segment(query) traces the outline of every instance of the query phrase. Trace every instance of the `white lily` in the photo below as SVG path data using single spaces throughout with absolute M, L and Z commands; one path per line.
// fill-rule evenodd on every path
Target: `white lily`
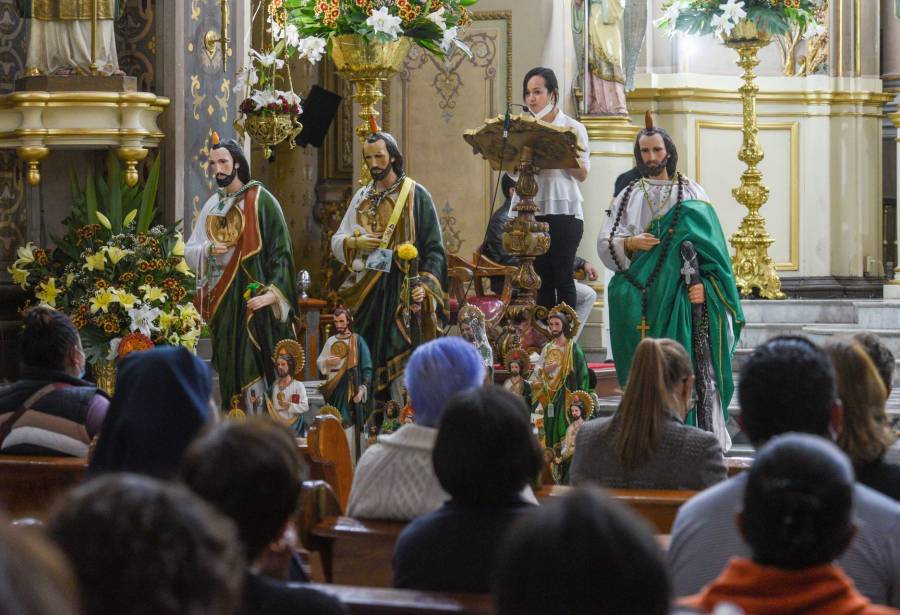
M 259 80 L 257 71 L 251 66 L 247 66 L 238 73 L 233 90 L 236 94 L 243 96 L 248 87 L 252 88 Z
M 722 33 L 727 36 L 733 29 L 735 25 L 726 15 L 714 15 L 711 21 L 711 25 L 718 33 Z
M 441 8 L 428 14 L 426 18 L 430 21 L 434 23 L 444 32 L 447 28 L 447 27 L 444 15 L 446 9 L 442 6 Z
M 808 24 L 803 36 L 804 39 L 811 39 L 816 37 L 821 36 L 827 33 L 827 29 L 824 25 L 817 23 L 813 22 Z
M 315 64 L 323 57 L 326 51 L 327 41 L 323 38 L 311 36 L 300 39 L 297 46 L 299 57 L 307 59 L 310 63 Z
M 746 3 L 742 0 L 727 0 L 724 4 L 720 4 L 719 8 L 722 12 L 723 16 L 727 16 L 730 21 L 738 22 L 745 17 L 747 13 L 743 8 Z
M 269 90 L 256 90 L 250 98 L 255 104 L 257 109 L 261 109 L 266 107 L 271 103 L 278 102 L 273 92 Z
M 251 49 L 249 53 L 261 66 L 268 68 L 274 65 L 277 70 L 284 66 L 284 60 L 278 57 L 274 51 L 264 54 L 262 54 L 255 50 Z
M 401 27 L 402 19 L 398 16 L 393 16 L 389 14 L 389 9 L 384 6 L 374 12 L 367 18 L 366 24 L 373 28 L 376 33 L 384 33 L 395 40 L 404 33 Z
M 440 45 L 441 50 L 446 54 L 449 52 L 454 43 L 457 38 L 458 28 L 453 26 L 452 28 L 447 29 L 443 32 L 443 36 Z
M 161 330 L 155 323 L 161 312 L 160 308 L 152 307 L 143 303 L 137 303 L 134 307 L 128 310 L 128 314 L 131 322 L 129 327 L 131 331 L 138 331 L 150 338 L 152 332 Z
M 20 267 L 24 265 L 33 263 L 35 259 L 34 254 L 36 247 L 33 242 L 29 242 L 24 246 L 17 247 L 17 254 L 18 258 L 16 262 L 16 266 Z

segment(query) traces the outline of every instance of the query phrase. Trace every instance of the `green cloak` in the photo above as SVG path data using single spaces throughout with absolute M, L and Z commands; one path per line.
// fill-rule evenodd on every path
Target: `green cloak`
M 348 349 L 348 359 L 343 373 L 336 375 L 333 383 L 329 380 L 320 387 L 325 402 L 334 406 L 340 411 L 344 428 L 354 426 L 354 406 L 359 419 L 362 426 L 366 420 L 365 411 L 365 403 L 355 404 L 351 399 L 356 396 L 360 385 L 364 385 L 367 390 L 367 395 L 372 396 L 371 385 L 373 370 L 371 355 L 366 340 L 356 333 L 351 333 L 355 349 Z
M 682 203 L 682 211 L 664 262 L 654 283 L 647 291 L 647 320 L 649 337 L 675 339 L 685 347 L 689 355 L 693 357 L 691 304 L 681 271 L 683 262 L 680 252 L 681 242 L 691 240 L 697 251 L 709 320 L 710 348 L 720 396 L 726 420 L 728 406 L 734 391 L 732 360 L 744 322 L 739 293 L 735 284 L 729 252 L 718 218 L 712 205 L 703 201 L 689 200 Z M 635 348 L 641 339 L 641 293 L 620 273 L 616 273 L 609 285 L 610 337 L 619 385 L 625 387 Z M 643 286 L 659 260 L 662 242 L 650 250 L 638 253 L 628 270 Z M 669 232 L 675 210 L 673 206 L 660 221 L 660 237 Z
M 408 199 L 388 247 L 394 251 L 391 269 L 387 274 L 377 271 L 368 270 L 359 282 L 340 291 L 341 300 L 354 314 L 354 329 L 368 344 L 374 368 L 373 393 L 385 391 L 393 380 L 402 375 L 415 342 L 422 343 L 444 334 L 448 321 L 447 298 L 447 271 L 446 256 L 436 209 L 428 191 L 416 182 L 412 199 Z M 404 242 L 412 242 L 417 248 L 419 277 L 426 290 L 426 297 L 421 312 L 420 324 L 412 318 L 408 328 L 403 321 L 405 282 L 404 266 L 397 254 L 397 247 Z M 351 263 L 354 255 L 347 253 L 345 262 Z
M 244 227 L 234 255 L 212 293 L 209 323 L 212 340 L 212 363 L 218 373 L 222 404 L 227 411 L 234 395 L 241 395 L 241 408 L 246 412 L 249 404 L 245 402 L 250 387 L 255 385 L 267 399 L 269 384 L 275 379 L 272 357 L 276 343 L 284 339 L 294 339 L 293 319 L 296 302 L 292 248 L 288 228 L 279 204 L 272 194 L 258 182 L 251 180 L 244 194 Z M 254 282 L 272 290 L 290 307 L 286 320 L 279 319 L 274 312 L 277 304 L 252 312 L 248 311 L 244 295 L 248 285 Z

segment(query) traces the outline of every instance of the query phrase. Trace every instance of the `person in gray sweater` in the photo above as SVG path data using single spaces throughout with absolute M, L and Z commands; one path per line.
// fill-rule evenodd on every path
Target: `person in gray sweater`
M 691 360 L 683 347 L 675 340 L 646 338 L 637 346 L 628 384 L 616 414 L 612 418 L 595 419 L 585 424 L 578 433 L 571 469 L 571 483 L 577 485 L 591 482 L 610 488 L 667 489 L 701 490 L 724 480 L 727 475 L 722 449 L 715 435 L 685 424 L 694 382 Z

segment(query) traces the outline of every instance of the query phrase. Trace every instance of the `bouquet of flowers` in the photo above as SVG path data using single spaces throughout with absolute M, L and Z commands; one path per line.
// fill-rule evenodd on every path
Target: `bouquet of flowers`
M 149 348 L 159 344 L 182 345 L 194 351 L 203 325 L 202 318 L 191 302 L 194 277 L 183 257 L 185 248 L 181 234 L 173 227 L 151 226 L 158 173 L 158 162 L 146 186 L 123 190 L 117 164 L 110 160 L 108 179 L 89 177 L 83 193 L 73 177 L 73 212 L 66 220 L 68 231 L 63 237 L 53 238 L 58 247 L 51 251 L 30 243 L 18 248 L 16 261 L 9 269 L 15 283 L 33 292 L 38 301 L 66 313 L 79 330 L 87 360 L 94 364 L 114 361 L 131 351 Z
M 692 34 L 706 35 L 712 33 L 727 37 L 738 23 L 745 19 L 755 23 L 758 30 L 773 35 L 785 35 L 794 25 L 809 36 L 818 33 L 821 26 L 816 23 L 815 12 L 822 5 L 824 0 L 670 0 L 663 5 L 664 15 L 654 22 L 657 27 L 667 30 L 671 35 L 677 31 Z
M 478 0 L 281 0 L 287 12 L 289 28 L 295 29 L 301 56 L 314 63 L 320 59 L 334 35 L 357 34 L 368 40 L 383 42 L 396 40 L 401 36 L 407 36 L 430 53 L 442 58 L 454 47 L 471 57 L 471 50 L 458 38 L 459 30 L 470 23 L 471 17 L 467 7 L 474 5 Z

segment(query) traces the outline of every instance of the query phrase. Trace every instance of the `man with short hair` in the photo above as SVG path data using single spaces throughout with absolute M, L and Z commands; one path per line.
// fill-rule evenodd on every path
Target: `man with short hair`
M 209 151 L 209 164 L 219 189 L 204 203 L 185 249 L 185 259 L 198 277 L 197 304 L 210 327 L 212 346 L 212 364 L 218 373 L 222 407 L 226 410 L 236 409 L 238 414 L 254 412 L 253 398 L 264 399 L 276 378 L 272 355 L 277 342 L 294 338 L 293 320 L 296 303 L 291 237 L 279 202 L 260 182 L 251 179 L 250 167 L 241 147 L 234 139 L 220 140 L 214 132 Z
M 801 432 L 832 438 L 840 430 L 843 412 L 840 400 L 836 397 L 835 374 L 827 355 L 808 339 L 797 336 L 775 337 L 757 348 L 741 370 L 739 393 L 742 428 L 757 449 L 774 436 L 789 432 Z M 750 557 L 750 549 L 740 535 L 735 521 L 746 484 L 747 474 L 742 473 L 700 493 L 680 508 L 673 526 L 670 545 L 667 553 L 676 596 L 692 595 L 717 577 L 731 557 Z M 861 521 L 857 534 L 838 562 L 863 594 L 877 604 L 900 606 L 900 504 L 858 483 L 854 487 L 854 516 Z
M 245 422 L 219 422 L 197 438 L 185 453 L 180 472 L 182 480 L 194 492 L 235 523 L 247 565 L 244 580 L 243 602 L 238 614 L 314 613 L 318 614 L 343 613 L 344 609 L 337 600 L 312 589 L 286 583 L 257 573 L 268 549 L 277 549 L 289 556 L 293 548 L 291 520 L 297 510 L 302 480 L 306 470 L 290 430 L 266 417 L 252 417 Z M 278 540 L 279 545 L 269 547 Z
M 363 143 L 363 155 L 373 180 L 355 194 L 339 227 L 330 241 L 334 257 L 351 271 L 340 291 L 340 298 L 354 315 L 356 332 L 365 339 L 370 349 L 374 369 L 372 394 L 401 399 L 399 387 L 406 364 L 415 346 L 443 335 L 448 325 L 446 257 L 437 210 L 428 191 L 406 175 L 403 156 L 394 137 L 387 132 L 375 131 Z M 400 259 L 400 246 L 413 243 L 417 253 L 411 260 Z
M 66 315 L 47 306 L 37 306 L 25 313 L 22 340 L 22 378 L 17 382 L 0 389 L 0 451 L 4 454 L 68 456 L 87 457 L 91 440 L 100 432 L 109 406 L 109 398 L 94 385 L 83 380 L 86 361 L 78 331 Z

